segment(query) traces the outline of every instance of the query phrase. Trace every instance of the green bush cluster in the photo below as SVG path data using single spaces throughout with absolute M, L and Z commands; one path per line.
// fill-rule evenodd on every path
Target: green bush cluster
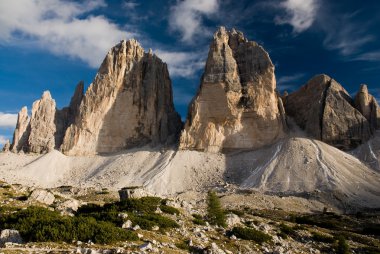
M 292 236 L 292 237 L 296 236 L 296 230 L 291 227 L 283 223 L 281 223 L 279 227 L 280 231 L 278 234 L 278 236 L 282 237 L 283 239 L 287 239 L 288 236 Z
M 137 235 L 133 232 L 116 227 L 113 223 L 103 221 L 99 221 L 94 218 L 81 216 L 75 217 L 62 216 L 57 212 L 49 210 L 45 208 L 32 206 L 24 210 L 19 211 L 15 213 L 6 215 L 0 217 L 0 228 L 11 228 L 19 231 L 24 240 L 28 241 L 43 242 L 51 241 L 54 242 L 70 242 L 73 240 L 77 240 L 86 241 L 91 240 L 97 243 L 110 243 L 127 240 L 138 240 Z
M 231 232 L 231 234 L 232 234 L 239 238 L 246 240 L 252 240 L 259 244 L 270 241 L 272 238 L 271 236 L 262 232 L 252 228 L 242 227 L 234 227 Z
M 177 209 L 173 207 L 166 205 L 160 205 L 160 210 L 163 212 L 168 214 L 175 215 L 175 214 L 178 215 L 180 214 L 180 211 Z
M 348 254 L 349 252 L 349 246 L 346 240 L 343 236 L 340 235 L 336 237 L 337 242 L 336 251 L 339 254 Z
M 329 243 L 333 243 L 335 241 L 333 237 L 323 234 L 316 232 L 312 232 L 312 239 L 319 242 Z
M 211 190 L 208 194 L 208 201 L 207 218 L 211 225 L 217 225 L 222 227 L 226 227 L 226 216 L 225 212 L 222 207 L 221 204 L 220 200 L 216 193 L 212 191 Z

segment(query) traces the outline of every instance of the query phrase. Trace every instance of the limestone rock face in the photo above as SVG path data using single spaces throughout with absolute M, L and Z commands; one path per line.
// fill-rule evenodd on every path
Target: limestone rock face
M 318 139 L 342 149 L 350 149 L 369 139 L 371 135 L 370 127 L 366 118 L 353 106 L 354 102 L 346 90 L 338 83 L 333 79 L 325 75 L 317 75 L 309 81 L 297 91 L 288 95 L 286 98 L 285 110 L 288 115 L 294 118 L 295 122 L 303 129 L 314 138 Z
M 180 116 L 174 111 L 171 83 L 166 64 L 150 52 L 146 53 L 136 40 L 123 41 L 110 50 L 104 60 L 93 82 L 82 99 L 75 119 L 66 132 L 61 149 L 65 154 L 72 155 L 91 154 L 118 151 L 130 147 L 148 144 L 154 144 L 173 142 L 180 130 L 181 126 Z
M 27 151 L 28 149 L 28 140 L 30 132 L 30 119 L 28 115 L 27 108 L 28 107 L 23 107 L 18 114 L 17 122 L 13 137 L 13 143 L 12 141 L 11 151 L 14 152 L 23 151 Z
M 242 33 L 234 30 L 228 31 L 222 27 L 214 35 L 214 39 L 210 46 L 209 54 L 199 90 L 197 94 L 191 103 L 185 127 L 181 135 L 180 144 L 180 149 L 192 149 L 213 152 L 225 150 L 257 148 L 274 142 L 283 136 L 286 128 L 285 117 L 281 100 L 276 92 L 276 84 L 273 65 L 267 52 L 255 42 L 249 42 Z
M 380 129 L 380 108 L 376 100 L 372 95 L 368 93 L 368 90 L 367 85 L 363 84 L 358 92 L 355 97 L 355 106 L 369 122 L 371 129 L 372 133 L 373 132 L 378 129 Z
M 29 147 L 29 151 L 34 153 L 38 153 L 49 152 L 55 148 L 55 140 L 56 126 L 55 122 L 56 106 L 55 100 L 53 100 L 49 92 L 45 91 L 43 94 L 41 99 L 36 101 L 33 103 L 31 120 L 30 121 L 30 133 L 28 141 Z

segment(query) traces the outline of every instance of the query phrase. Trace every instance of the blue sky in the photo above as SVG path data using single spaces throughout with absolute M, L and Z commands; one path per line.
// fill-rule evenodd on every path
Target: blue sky
M 249 40 L 257 41 L 268 51 L 276 67 L 276 74 L 279 91 L 293 91 L 303 84 L 315 74 L 326 73 L 338 81 L 352 94 L 357 91 L 361 83 L 367 83 L 371 92 L 379 101 L 380 95 L 380 3 L 376 0 L 342 0 L 338 1 L 318 0 L 265 0 L 261 1 L 245 0 L 240 1 L 228 0 L 131 0 L 117 1 L 105 0 L 83 1 L 53 0 L 0 0 L 0 147 L 7 139 L 11 139 L 18 112 L 23 105 L 30 109 L 33 101 L 39 99 L 44 90 L 50 90 L 60 109 L 67 105 L 76 85 L 80 80 L 84 80 L 86 87 L 91 83 L 101 62 L 109 49 L 122 39 L 136 38 L 146 50 L 150 48 L 168 64 L 173 84 L 175 105 L 184 120 L 186 116 L 188 103 L 195 94 L 198 87 L 213 32 L 222 25 L 229 29 L 233 27 L 243 32 Z

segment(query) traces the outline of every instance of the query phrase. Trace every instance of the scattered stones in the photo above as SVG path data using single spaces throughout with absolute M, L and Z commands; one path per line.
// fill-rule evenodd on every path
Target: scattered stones
M 146 242 L 148 243 L 145 243 L 139 246 L 139 249 L 142 251 L 148 251 L 153 249 L 152 244 L 150 242 Z

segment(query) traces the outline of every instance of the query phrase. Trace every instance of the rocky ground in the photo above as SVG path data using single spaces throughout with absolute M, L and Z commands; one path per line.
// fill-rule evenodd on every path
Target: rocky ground
M 70 242 L 22 242 L 18 233 L 2 228 L 0 243 L 3 247 L 0 253 L 189 253 L 343 253 L 380 253 L 379 227 L 380 219 L 380 213 L 375 210 L 364 210 L 351 215 L 342 213 L 341 207 L 328 207 L 324 205 L 323 198 L 307 197 L 284 197 L 266 195 L 255 192 L 242 190 L 238 191 L 234 188 L 216 189 L 227 215 L 227 227 L 222 227 L 211 225 L 207 222 L 207 194 L 196 192 L 184 192 L 173 198 L 166 200 L 166 205 L 177 209 L 179 213 L 169 214 L 158 209 L 154 212 L 171 219 L 178 223 L 179 227 L 165 229 L 155 226 L 148 229 L 142 229 L 130 221 L 128 215 L 123 215 L 124 222 L 122 227 L 137 234 L 139 240 L 118 242 L 111 245 L 74 240 Z M 0 189 L 1 217 L 10 211 L 15 212 L 31 206 L 40 206 L 60 212 L 64 216 L 73 216 L 79 207 L 92 203 L 101 205 L 118 201 L 118 193 L 107 189 L 84 188 L 76 188 L 69 186 L 63 186 L 52 189 L 39 189 L 2 183 Z M 262 243 L 252 240 L 245 240 L 233 234 L 233 227 L 254 229 L 270 236 L 270 240 Z M 350 252 L 338 252 L 342 244 L 338 236 L 343 236 Z

